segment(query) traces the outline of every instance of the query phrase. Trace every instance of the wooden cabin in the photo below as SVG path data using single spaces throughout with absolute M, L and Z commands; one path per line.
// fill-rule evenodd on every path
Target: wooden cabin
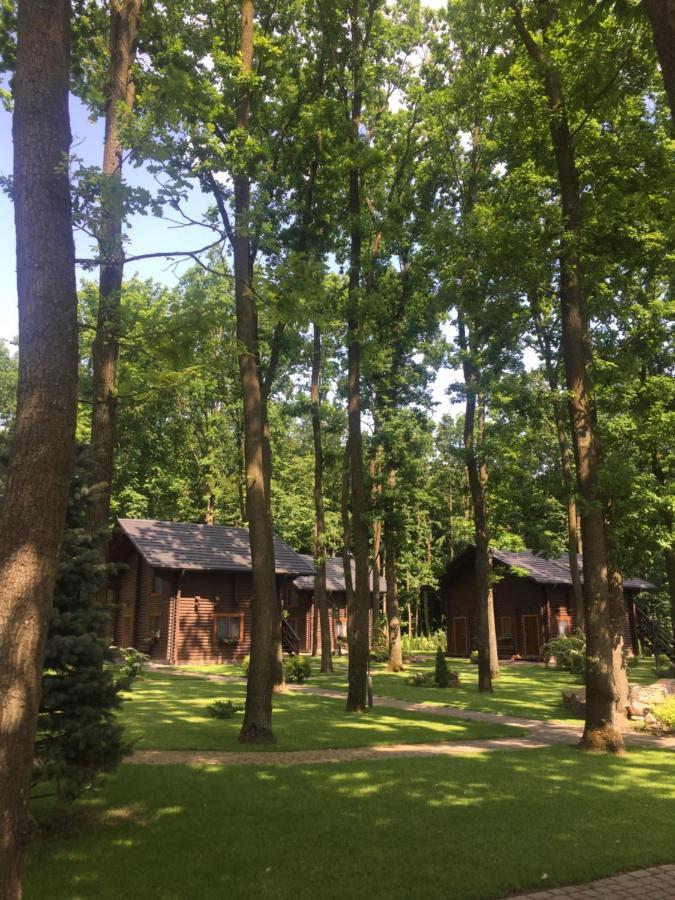
M 315 582 L 314 575 L 302 575 L 295 579 L 287 600 L 288 622 L 299 638 L 300 652 L 311 652 L 312 636 L 316 616 L 317 638 L 317 652 L 321 652 L 321 637 L 318 619 L 318 609 L 314 601 Z M 338 648 L 338 638 L 347 638 L 347 622 L 346 591 L 343 561 L 342 557 L 328 557 L 326 561 L 326 587 L 328 598 L 331 639 L 331 649 L 335 652 Z M 369 620 L 369 637 L 372 637 L 373 614 L 372 605 L 373 575 L 372 570 L 370 575 L 371 605 Z M 313 556 L 301 555 L 302 559 L 314 570 Z M 384 595 L 386 588 L 385 580 L 380 578 L 380 594 Z M 352 583 L 355 583 L 355 562 L 351 558 Z
M 243 528 L 146 520 L 120 519 L 109 546 L 109 562 L 121 564 L 109 583 L 109 598 L 114 608 L 113 641 L 117 646 L 134 647 L 147 653 L 154 659 L 176 664 L 238 662 L 249 653 L 251 636 L 252 570 L 248 531 Z M 277 591 L 281 605 L 287 607 L 294 579 L 301 575 L 313 579 L 313 564 L 296 553 L 276 535 L 274 541 Z
M 528 550 L 517 552 L 493 550 L 494 573 L 499 577 L 493 588 L 495 619 L 499 655 L 503 658 L 518 656 L 527 659 L 539 659 L 542 645 L 555 636 L 570 634 L 574 628 L 573 595 L 569 563 L 566 557 L 547 560 Z M 478 647 L 478 616 L 475 571 L 475 547 L 469 546 L 451 562 L 440 581 L 440 593 L 445 610 L 449 653 L 458 656 L 467 656 Z M 624 582 L 625 610 L 624 642 L 628 653 L 637 652 L 635 595 L 640 592 L 654 590 L 654 585 L 639 578 L 626 578 Z M 579 557 L 580 569 L 583 560 Z

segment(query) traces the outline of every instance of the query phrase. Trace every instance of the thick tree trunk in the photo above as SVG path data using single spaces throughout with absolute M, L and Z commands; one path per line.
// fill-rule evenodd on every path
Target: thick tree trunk
M 494 606 L 494 595 L 492 586 L 493 572 L 492 554 L 489 548 L 489 514 L 487 501 L 488 483 L 488 473 L 486 455 L 482 451 L 478 460 L 478 472 L 480 485 L 483 498 L 483 507 L 488 534 L 487 574 L 488 579 L 487 616 L 490 657 L 490 673 L 492 678 L 497 678 L 499 674 L 499 663 Z M 477 446 L 482 449 L 484 442 L 485 411 L 486 405 L 484 393 L 480 393 L 477 414 Z
M 247 511 L 253 575 L 252 636 L 245 713 L 239 740 L 243 742 L 269 742 L 273 740 L 272 725 L 273 653 L 274 637 L 280 623 L 279 602 L 276 586 L 272 524 L 267 497 L 263 441 L 265 426 L 264 405 L 258 367 L 258 336 L 250 257 L 249 223 L 250 201 L 250 183 L 247 174 L 236 172 L 234 179 L 235 219 L 234 254 L 237 337 L 240 346 L 239 367 L 243 398 Z M 241 19 L 240 68 L 242 76 L 247 77 L 251 71 L 253 58 L 254 5 L 251 0 L 241 0 Z M 243 133 L 248 130 L 250 111 L 249 85 L 243 81 L 236 112 L 236 125 Z
M 21 875 L 28 830 L 28 803 L 44 652 L 73 462 L 77 391 L 78 346 L 75 262 L 67 165 L 70 147 L 69 98 L 71 8 L 67 0 L 20 0 L 18 7 L 16 73 L 13 88 L 14 185 L 19 319 L 19 365 L 16 418 L 0 521 L 0 896 L 5 900 L 21 898 Z
M 311 409 L 314 455 L 315 544 L 314 551 L 316 573 L 315 578 L 314 605 L 314 620 L 319 619 L 321 639 L 321 673 L 329 673 L 333 671 L 332 663 L 331 640 L 326 577 L 325 517 L 323 494 L 323 457 L 321 433 L 320 390 L 321 364 L 321 327 L 315 323 L 313 327 L 313 344 L 311 386 Z
M 130 108 L 133 102 L 134 88 L 131 73 L 135 53 L 134 44 L 140 10 L 141 0 L 110 0 L 109 66 L 105 118 L 105 129 L 101 192 L 101 224 L 99 240 L 99 252 L 101 257 L 97 327 L 92 349 L 92 403 L 91 442 L 93 450 L 94 482 L 101 485 L 101 490 L 91 508 L 89 527 L 91 534 L 100 537 L 99 553 L 104 562 L 107 542 L 105 531 L 108 525 L 110 506 L 117 399 L 116 392 L 121 320 L 121 296 L 124 266 L 124 254 L 122 237 L 123 211 L 121 202 L 123 149 L 120 134 L 120 112 L 123 104 Z
M 403 663 L 400 616 L 397 577 L 397 545 L 398 537 L 390 506 L 396 487 L 396 473 L 394 467 L 389 467 L 387 478 L 387 487 L 388 491 L 387 506 L 383 526 L 383 534 L 385 550 L 385 578 L 387 587 L 385 596 L 389 643 L 389 652 L 388 671 L 397 672 L 403 669 Z
M 611 624 L 611 633 L 616 636 L 612 647 L 613 661 L 613 667 L 615 675 L 615 697 L 616 713 L 618 721 L 622 721 L 626 714 L 628 702 L 628 676 L 625 662 L 624 635 L 626 612 L 623 585 L 623 579 L 620 567 L 615 531 L 613 505 L 611 499 L 607 499 L 605 510 L 605 527 L 608 562 L 608 575 Z
M 675 127 L 675 0 L 645 0 L 645 5 L 651 22 L 655 44 L 663 77 L 666 92 L 671 112 L 671 117 Z
M 599 487 L 599 469 L 597 440 L 594 433 L 594 401 L 590 373 L 593 359 L 591 338 L 588 322 L 580 256 L 583 222 L 579 183 L 565 107 L 561 77 L 546 51 L 534 39 L 525 26 L 517 2 L 512 2 L 516 27 L 527 50 L 542 72 L 551 115 L 550 129 L 561 195 L 563 232 L 560 245 L 560 278 L 562 345 L 569 400 L 578 492 L 581 502 L 581 529 L 584 547 L 583 562 L 587 625 L 586 720 L 582 744 L 586 749 L 621 752 L 624 745 L 617 710 L 618 688 L 613 649 L 618 640 L 610 604 L 603 510 Z M 541 3 L 544 34 L 555 13 L 552 3 Z

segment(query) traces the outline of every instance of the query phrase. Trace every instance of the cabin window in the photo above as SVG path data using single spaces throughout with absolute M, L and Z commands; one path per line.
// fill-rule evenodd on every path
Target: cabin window
M 512 638 L 512 618 L 509 616 L 501 616 L 501 637 L 506 638 Z
M 161 615 L 154 615 L 150 617 L 150 639 L 153 641 L 158 641 L 161 636 Z
M 238 615 L 219 615 L 215 617 L 215 636 L 217 641 L 230 644 L 238 643 L 242 638 L 242 616 Z
M 155 574 L 153 582 L 153 594 L 163 594 L 164 579 L 159 575 Z

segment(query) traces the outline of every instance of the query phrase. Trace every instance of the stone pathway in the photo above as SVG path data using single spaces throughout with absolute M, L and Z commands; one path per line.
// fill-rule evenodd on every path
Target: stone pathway
M 361 747 L 303 751 L 242 751 L 135 751 L 130 758 L 130 762 L 141 764 L 248 765 L 292 765 L 408 757 L 450 756 L 482 753 L 503 750 L 536 749 L 554 745 L 577 744 L 581 737 L 583 727 L 576 722 L 536 720 L 445 706 L 434 706 L 421 703 L 411 703 L 391 698 L 375 697 L 377 706 L 452 718 L 502 724 L 527 729 L 530 734 L 510 737 L 444 742 L 385 744 Z M 675 736 L 658 737 L 627 732 L 625 736 L 627 745 L 666 749 L 675 749 Z M 290 690 L 341 700 L 345 697 L 344 692 L 312 685 L 288 685 Z M 233 681 L 235 677 L 203 673 L 187 672 L 174 667 L 155 665 L 152 669 L 219 682 Z
M 622 874 L 583 884 L 562 887 L 514 896 L 509 894 L 510 900 L 642 900 L 673 900 L 675 896 L 675 865 L 670 864 Z

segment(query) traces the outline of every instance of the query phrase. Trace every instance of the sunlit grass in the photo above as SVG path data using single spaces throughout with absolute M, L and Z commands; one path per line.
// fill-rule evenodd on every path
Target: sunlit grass
M 524 732 L 506 726 L 453 720 L 433 715 L 377 707 L 362 714 L 346 714 L 343 701 L 303 693 L 291 693 L 274 697 L 273 725 L 276 738 L 275 744 L 262 746 L 260 750 L 296 750 L 367 746 L 380 743 L 411 743 L 516 736 Z M 152 673 L 136 681 L 123 707 L 121 718 L 128 737 L 138 749 L 213 750 L 239 751 L 253 748 L 239 744 L 237 739 L 242 720 L 242 714 L 226 720 L 211 719 L 205 708 L 216 700 L 230 700 L 236 703 L 244 703 L 246 683 L 215 683 L 198 678 Z
M 568 747 L 536 751 L 502 752 L 480 757 L 406 759 L 292 767 L 245 767 L 125 766 L 103 788 L 64 814 L 40 802 L 34 809 L 43 831 L 29 851 L 25 900 L 111 900 L 130 896 L 166 900 L 272 897 L 280 898 L 422 898 L 445 896 L 460 900 L 497 897 L 507 893 L 585 880 L 675 860 L 675 754 L 659 751 L 634 751 L 625 758 L 586 755 Z

